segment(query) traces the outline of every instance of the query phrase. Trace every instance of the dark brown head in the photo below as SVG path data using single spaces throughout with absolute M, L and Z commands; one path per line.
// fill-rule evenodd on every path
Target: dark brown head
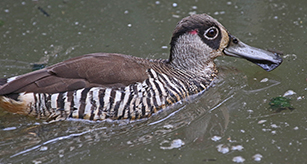
M 191 16 L 184 18 L 178 23 L 174 31 L 172 39 L 170 44 L 171 46 L 171 52 L 169 62 L 175 65 L 179 65 L 184 68 L 186 68 L 192 65 L 198 65 L 196 64 L 205 65 L 214 61 L 212 60 L 219 56 L 225 55 L 244 58 L 260 66 L 265 70 L 270 71 L 277 67 L 283 60 L 276 54 L 263 50 L 249 46 L 240 41 L 236 38 L 228 33 L 224 26 L 219 23 L 219 22 L 208 15 L 204 14 L 196 14 Z

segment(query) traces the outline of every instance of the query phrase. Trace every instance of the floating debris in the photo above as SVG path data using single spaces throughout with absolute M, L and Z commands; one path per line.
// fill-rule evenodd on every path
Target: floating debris
M 173 125 L 169 124 L 168 125 L 164 125 L 163 128 L 168 130 L 169 129 L 173 129 L 175 127 Z
M 301 96 L 297 97 L 297 100 L 300 100 L 304 99 L 304 96 Z
M 268 121 L 266 120 L 261 120 L 257 122 L 259 123 L 257 124 L 262 124 Z
M 213 141 L 217 141 L 221 139 L 223 137 L 218 136 L 214 136 L 210 139 Z
M 216 148 L 217 148 L 217 151 L 223 153 L 221 154 L 225 154 L 229 152 L 229 147 L 228 146 L 223 144 L 219 144 Z
M 269 125 L 273 128 L 278 128 L 280 127 L 275 124 L 274 124 Z
M 7 127 L 1 130 L 5 131 L 8 131 L 17 129 L 17 127 Z
M 256 154 L 252 157 L 254 160 L 255 161 L 262 161 L 260 160 L 264 157 L 260 154 Z
M 291 104 L 290 101 L 292 100 L 286 97 L 275 97 L 274 99 L 273 97 L 269 103 L 271 109 L 276 112 L 282 112 L 280 111 L 288 109 L 292 111 L 293 109 L 294 111 L 294 109 Z
M 240 156 L 237 156 L 233 158 L 232 161 L 238 163 L 242 163 L 246 160 L 244 158 Z
M 270 79 L 266 78 L 264 78 L 259 82 L 263 83 L 268 81 Z
M 160 148 L 164 150 L 168 150 L 176 148 L 178 148 L 182 147 L 185 143 L 180 139 L 176 139 L 172 141 L 169 147 L 167 147 L 161 146 Z M 169 143 L 169 141 L 168 141 L 164 141 L 160 144 Z
M 43 8 L 39 7 L 38 6 L 38 10 L 39 10 L 45 15 L 48 17 L 50 16 Z
M 297 58 L 298 57 L 294 54 L 286 54 L 288 55 L 284 55 L 283 58 L 289 58 L 293 60 L 296 60 Z
M 37 164 L 41 164 L 43 162 L 38 160 L 33 160 L 32 163 Z
M 245 148 L 241 145 L 236 145 L 238 146 L 232 146 L 231 150 L 235 151 L 236 150 L 241 151 Z
M 187 14 L 192 15 L 193 15 L 197 13 L 196 11 L 192 11 Z
M 284 97 L 290 96 L 295 94 L 297 93 L 292 90 L 289 90 L 285 92 L 283 96 Z
M 40 149 L 40 151 L 44 151 L 48 150 L 48 147 L 46 146 L 41 146 Z
M 253 113 L 255 111 L 251 110 L 247 110 L 248 113 Z
M 217 161 L 217 159 L 205 159 L 202 161 L 206 162 L 213 161 Z
M 225 14 L 225 11 L 221 11 L 219 12 L 217 11 L 212 14 L 217 15 L 221 15 Z
M 176 139 L 172 141 L 171 146 L 171 147 L 175 148 L 179 148 L 183 146 L 185 143 L 180 139 Z

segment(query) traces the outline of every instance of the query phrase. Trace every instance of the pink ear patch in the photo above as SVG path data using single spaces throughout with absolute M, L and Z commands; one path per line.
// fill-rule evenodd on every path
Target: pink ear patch
M 198 30 L 197 29 L 195 30 L 188 32 L 191 34 L 198 34 Z

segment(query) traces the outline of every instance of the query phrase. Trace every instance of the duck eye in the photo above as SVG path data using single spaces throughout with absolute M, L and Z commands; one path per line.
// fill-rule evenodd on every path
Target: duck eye
M 218 35 L 218 31 L 216 27 L 212 27 L 206 30 L 204 35 L 206 39 L 211 40 L 215 39 Z

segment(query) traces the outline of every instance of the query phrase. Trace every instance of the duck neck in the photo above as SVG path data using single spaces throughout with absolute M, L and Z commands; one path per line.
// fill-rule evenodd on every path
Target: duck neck
M 209 48 L 204 44 L 202 42 L 200 38 L 199 37 L 192 34 L 186 34 L 188 35 L 183 35 L 178 38 L 174 41 L 175 40 L 172 40 L 171 47 L 171 52 L 170 56 L 169 63 L 172 67 L 176 69 L 186 73 L 187 75 L 191 76 L 195 79 L 202 80 L 200 81 L 212 79 L 213 74 L 216 74 L 217 72 L 213 59 L 212 59 L 210 54 L 212 53 L 210 48 Z M 175 44 L 172 43 L 175 42 Z

